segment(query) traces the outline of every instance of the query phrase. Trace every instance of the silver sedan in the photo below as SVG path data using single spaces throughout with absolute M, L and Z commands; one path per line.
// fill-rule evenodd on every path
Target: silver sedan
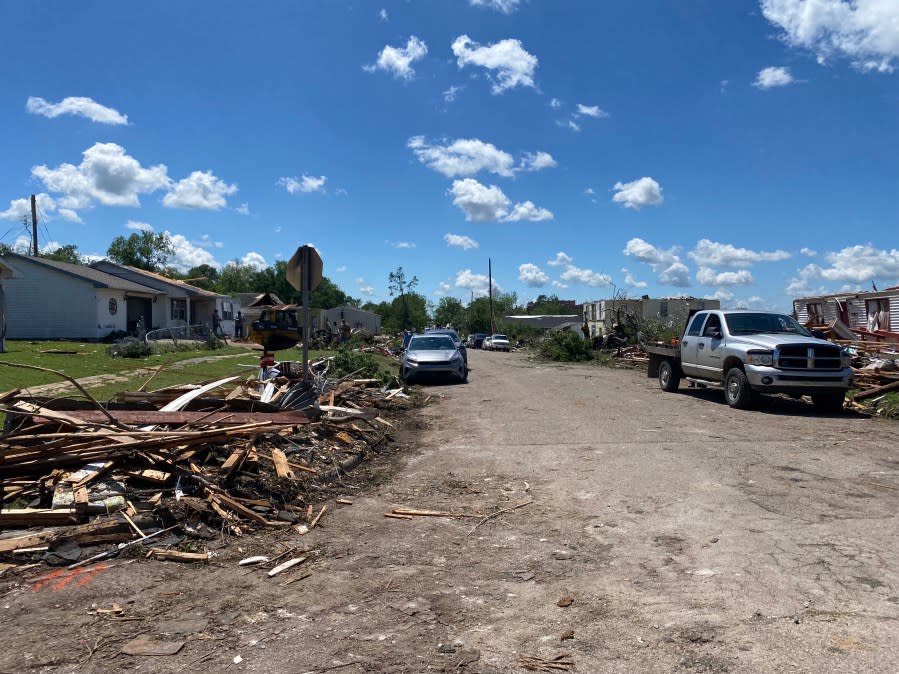
M 429 374 L 446 376 L 463 383 L 467 381 L 468 369 L 461 353 L 450 336 L 438 334 L 434 335 L 413 335 L 402 357 L 400 367 L 400 378 L 406 382 L 410 382 L 417 377 Z

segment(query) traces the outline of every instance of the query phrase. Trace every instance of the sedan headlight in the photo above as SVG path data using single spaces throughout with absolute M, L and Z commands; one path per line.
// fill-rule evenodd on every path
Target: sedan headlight
M 461 354 L 462 353 L 456 352 L 451 359 L 451 362 L 461 362 L 464 360 Z
M 747 355 L 747 363 L 752 365 L 769 366 L 773 365 L 773 352 L 749 352 Z

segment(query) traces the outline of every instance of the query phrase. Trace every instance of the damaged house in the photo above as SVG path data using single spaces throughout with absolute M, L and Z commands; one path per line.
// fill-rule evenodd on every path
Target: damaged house
M 882 290 L 852 292 L 796 298 L 793 302 L 793 311 L 798 321 L 804 325 L 832 327 L 838 323 L 852 333 L 852 338 L 846 333 L 846 338 L 871 339 L 881 341 L 899 341 L 899 286 Z

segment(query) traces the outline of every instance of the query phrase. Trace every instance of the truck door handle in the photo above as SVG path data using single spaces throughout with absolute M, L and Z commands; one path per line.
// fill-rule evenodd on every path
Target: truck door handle
M 685 340 L 683 342 L 682 340 L 682 345 L 685 346 L 689 344 L 689 342 Z
M 698 346 L 699 349 L 704 349 L 705 344 L 704 343 L 700 343 Z

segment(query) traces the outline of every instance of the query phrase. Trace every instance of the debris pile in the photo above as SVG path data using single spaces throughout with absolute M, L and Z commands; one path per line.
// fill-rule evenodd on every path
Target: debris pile
M 292 362 L 261 370 L 259 376 L 240 383 L 237 376 L 191 386 L 121 393 L 103 405 L 83 391 L 85 398 L 37 398 L 13 391 L 0 398 L 0 409 L 7 416 L 0 442 L 0 482 L 2 486 L 0 553 L 9 563 L 32 561 L 35 555 L 57 552 L 60 547 L 122 543 L 178 527 L 183 532 L 240 535 L 255 527 L 295 527 L 301 534 L 315 526 L 326 508 L 315 514 L 314 502 L 325 486 L 383 444 L 393 424 L 381 416 L 380 409 L 407 406 L 409 399 L 400 388 L 381 387 L 377 379 L 327 378 L 327 361 L 320 361 L 309 368 L 313 378 L 304 382 Z M 165 549 L 166 540 L 154 540 L 153 556 L 165 559 L 182 553 Z M 26 527 L 42 527 L 26 533 L 7 530 Z M 63 556 L 67 562 L 85 558 L 80 554 Z

